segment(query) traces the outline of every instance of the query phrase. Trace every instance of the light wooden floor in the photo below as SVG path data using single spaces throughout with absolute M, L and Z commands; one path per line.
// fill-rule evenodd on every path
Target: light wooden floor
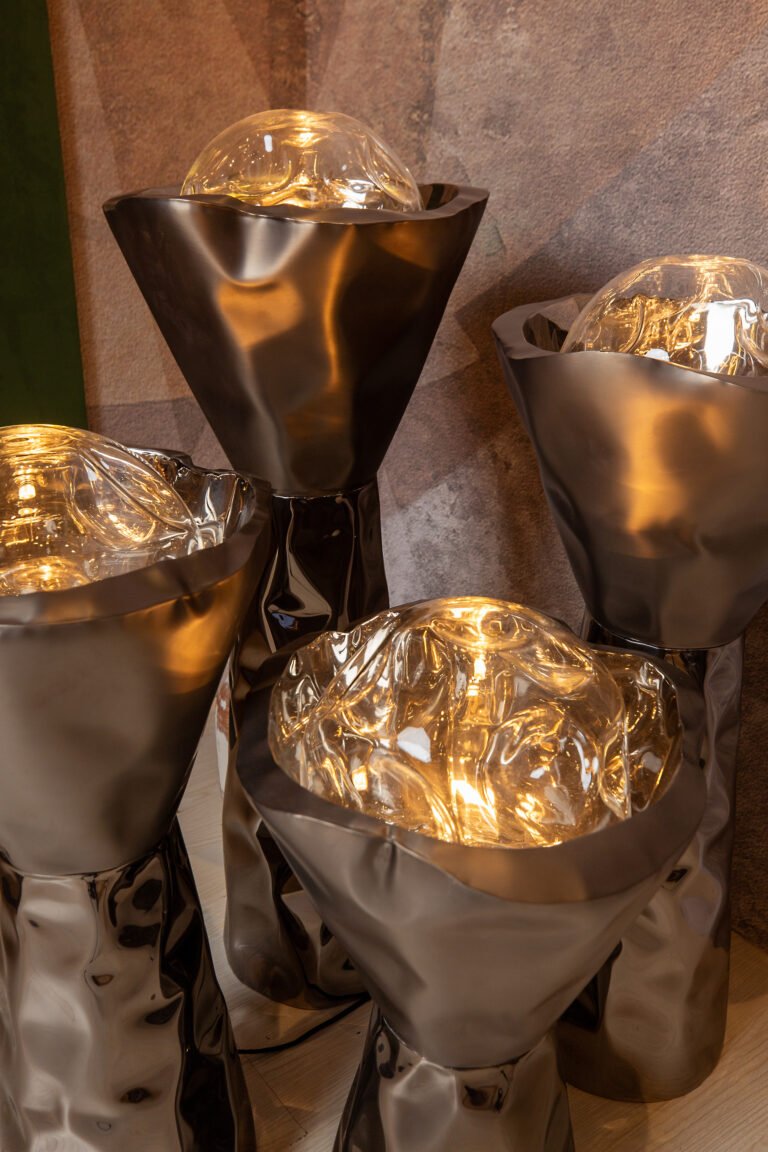
M 768 956 L 735 936 L 728 1030 L 725 1053 L 719 1067 L 705 1085 L 684 1099 L 650 1106 L 619 1104 L 570 1091 L 577 1152 L 768 1152 Z M 260 1152 L 331 1152 L 338 1119 L 352 1079 L 366 1027 L 367 1005 L 295 1047 L 276 1052 L 242 1057 L 253 1104 Z M 252 994 L 239 983 L 228 969 L 221 940 L 224 911 L 224 889 L 220 826 L 221 798 L 211 735 L 208 731 L 181 809 L 181 820 L 209 928 L 218 976 L 228 1001 L 239 1046 L 248 1047 L 263 1024 L 257 1023 Z

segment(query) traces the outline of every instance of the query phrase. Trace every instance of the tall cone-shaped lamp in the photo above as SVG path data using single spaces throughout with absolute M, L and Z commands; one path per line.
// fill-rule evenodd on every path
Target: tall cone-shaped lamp
M 237 701 L 270 685 L 287 652 L 327 627 L 341 627 L 388 604 L 376 474 L 409 401 L 484 210 L 486 191 L 435 183 L 421 188 L 422 207 L 412 211 L 367 211 L 346 207 L 259 206 L 226 196 L 142 192 L 113 199 L 105 205 L 106 216 L 134 276 L 194 394 L 232 463 L 267 479 L 273 486 L 274 553 L 251 616 L 258 623 L 240 649 L 231 740 L 236 744 Z M 236 774 L 229 771 L 225 791 L 224 827 L 228 904 L 226 942 L 229 959 L 240 980 L 276 1004 L 292 1006 L 283 1019 L 277 1009 L 253 1018 L 242 1043 L 251 1048 L 291 1039 L 342 1009 L 363 988 L 345 956 L 322 926 L 275 845 L 244 797 Z
M 650 652 L 688 670 L 698 682 L 706 703 L 706 728 L 702 764 L 707 786 L 707 813 L 687 851 L 636 923 L 624 933 L 621 950 L 560 1024 L 558 1039 L 563 1074 L 576 1085 L 605 1096 L 634 1100 L 668 1099 L 691 1090 L 713 1070 L 722 1048 L 727 1004 L 730 937 L 729 902 L 736 762 L 744 630 L 768 594 L 768 512 L 764 501 L 768 463 L 763 447 L 768 430 L 768 395 L 761 382 L 688 367 L 649 356 L 587 350 L 565 353 L 559 350 L 587 298 L 570 298 L 517 308 L 497 319 L 493 327 L 504 374 L 537 453 L 544 489 L 589 613 L 585 627 L 590 638 Z
M 223 998 L 215 978 L 202 913 L 176 814 L 218 682 L 269 551 L 269 489 L 234 473 L 197 470 L 187 457 L 136 451 L 172 484 L 205 532 L 215 529 L 221 540 L 209 547 L 81 585 L 0 596 L 0 723 L 2 727 L 0 845 L 0 1144 L 5 1152 L 39 1152 L 51 1148 L 125 1152 L 137 1148 L 187 1152 L 252 1152 L 255 1146 L 250 1107 Z M 32 498 L 35 482 L 24 480 Z

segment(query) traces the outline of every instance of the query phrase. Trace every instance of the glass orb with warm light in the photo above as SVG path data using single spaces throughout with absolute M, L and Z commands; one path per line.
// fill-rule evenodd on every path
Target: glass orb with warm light
M 547 846 L 603 828 L 646 806 L 664 783 L 664 772 L 680 736 L 676 710 L 667 706 L 673 690 L 661 671 L 647 660 L 624 653 L 601 653 L 582 643 L 565 627 L 527 607 L 480 598 L 437 600 L 383 613 L 348 633 L 328 632 L 294 654 L 272 695 L 269 743 L 276 762 L 303 786 L 325 798 L 402 827 L 454 843 L 507 847 Z
M 180 495 L 149 463 L 107 438 L 82 430 L 50 425 L 23 425 L 0 428 L 0 596 L 71 588 L 147 566 L 159 560 L 185 555 L 202 546 L 198 525 Z
M 685 255 L 645 261 L 614 278 L 589 301 L 569 330 L 562 352 L 593 350 L 627 353 L 649 357 L 705 372 L 735 376 L 768 376 L 768 270 L 745 259 L 703 255 Z
M 390 146 L 361 122 L 345 114 L 279 109 L 252 114 L 227 128 L 206 145 L 189 170 L 181 190 L 182 196 L 223 194 L 257 206 L 296 206 L 302 208 L 354 208 L 414 212 L 422 209 L 421 195 L 412 175 Z

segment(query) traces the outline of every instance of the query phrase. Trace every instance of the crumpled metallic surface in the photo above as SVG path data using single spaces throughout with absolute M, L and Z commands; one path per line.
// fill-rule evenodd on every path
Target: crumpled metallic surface
M 342 1117 L 334 1152 L 469 1152 L 479 1148 L 484 1152 L 574 1152 L 566 1089 L 557 1072 L 557 1054 L 550 1034 L 517 1061 L 485 1069 L 448 1069 L 425 1058 L 401 1041 L 374 1007 L 358 1073 Z
M 451 292 L 482 216 L 488 192 L 474 188 L 435 184 L 421 188 L 425 209 L 415 212 L 259 207 L 224 196 L 185 198 L 168 191 L 145 191 L 112 198 L 104 206 L 107 219 L 135 278 L 188 383 L 233 465 L 264 477 L 280 495 L 336 494 L 357 488 L 374 478 L 421 372 Z
M 324 497 L 272 497 L 273 552 L 259 589 L 258 630 L 247 635 L 239 649 L 239 693 L 243 696 L 273 682 L 275 654 L 291 650 L 329 628 L 347 628 L 351 622 L 388 606 L 388 593 L 383 561 L 378 487 L 375 479 L 359 489 Z
M 702 764 L 707 788 L 707 813 L 681 863 L 622 942 L 622 950 L 570 1011 L 558 1034 L 565 1074 L 573 1083 L 605 1096 L 635 1100 L 665 1099 L 690 1091 L 713 1070 L 722 1048 L 728 991 L 730 870 L 744 629 L 768 591 L 768 534 L 760 478 L 767 461 L 758 440 L 768 417 L 768 393 L 719 377 L 640 357 L 598 353 L 555 354 L 586 298 L 578 297 L 515 309 L 493 323 L 503 370 L 536 450 L 548 499 L 590 612 L 596 618 L 589 635 L 650 652 L 690 671 L 702 692 L 707 714 Z M 646 496 L 654 501 L 656 524 L 642 507 Z
M 768 435 L 768 392 L 756 379 L 715 375 L 636 355 L 587 351 L 558 355 L 560 342 L 579 309 L 579 298 L 517 308 L 494 321 L 493 329 L 505 377 L 536 449 L 544 488 L 576 578 L 592 618 L 616 634 L 656 647 L 692 650 L 721 646 L 739 638 L 768 595 L 768 456 L 763 449 Z
M 46 877 L 21 874 L 5 861 L 0 862 L 0 1133 L 3 1152 L 103 1152 L 113 1149 L 123 1152 L 248 1152 L 255 1147 L 248 1099 L 222 996 L 214 975 L 198 897 L 177 824 L 156 850 L 136 862 L 95 875 Z
M 6 1086 L 0 1121 L 0 1147 L 65 1152 L 208 1147 L 246 1152 L 253 1147 L 252 1125 L 223 1002 L 210 965 L 199 903 L 173 820 L 221 673 L 269 552 L 269 489 L 230 472 L 210 473 L 194 468 L 187 458 L 149 451 L 141 453 L 165 473 L 200 520 L 223 518 L 228 531 L 222 544 L 96 583 L 59 591 L 0 598 L 0 790 L 0 857 L 3 861 L 1 1082 Z M 149 1001 L 163 987 L 156 1009 L 176 1016 L 173 1029 L 146 1028 Z M 146 1058 L 148 1080 L 136 1080 L 136 1069 Z M 152 1063 L 161 1040 L 165 1057 Z
M 354 492 L 325 497 L 273 497 L 275 552 L 250 615 L 260 626 L 250 629 L 240 650 L 236 705 L 254 693 L 266 709 L 271 688 L 293 649 L 330 627 L 348 627 L 353 621 L 384 608 L 388 602 L 381 539 L 378 487 L 374 481 Z M 241 1047 L 254 1048 L 287 1042 L 320 1022 L 315 1011 L 342 1010 L 365 991 L 346 954 L 323 925 L 278 848 L 244 793 L 237 772 L 228 771 L 223 813 L 227 896 L 226 942 L 228 959 L 240 981 L 275 1001 L 308 1011 L 305 1023 L 298 1025 L 289 1018 L 278 1026 L 270 1019 L 269 1036 L 264 1038 L 257 1012 L 239 1030 Z M 237 749 L 237 727 L 231 723 L 232 769 Z
M 702 756 L 707 797 L 705 815 L 690 843 L 661 888 L 623 936 L 619 955 L 605 966 L 557 1026 L 559 1064 L 567 1081 L 588 1092 L 638 1102 L 673 1098 L 691 1091 L 714 1070 L 722 1050 L 726 1025 L 730 948 L 730 881 L 743 644 L 741 638 L 721 648 L 688 652 L 657 651 L 653 654 L 688 672 L 703 694 L 706 714 Z M 619 640 L 593 624 L 589 639 L 618 644 Z
M 103 209 L 134 277 L 195 396 L 233 464 L 266 478 L 274 486 L 274 558 L 247 623 L 237 698 L 272 682 L 283 661 L 282 649 L 387 606 L 375 476 L 411 396 L 484 211 L 487 191 L 438 183 L 421 187 L 424 210 L 411 213 L 336 208 L 256 207 L 225 196 L 185 198 L 171 192 L 148 191 L 112 198 Z M 300 892 L 293 876 L 240 792 L 239 781 L 229 772 L 225 795 L 224 828 L 228 900 L 227 953 L 238 977 L 261 994 L 302 1007 L 333 1004 L 341 989 L 360 988 L 348 964 Z M 264 1043 L 258 1028 L 240 1042 L 255 1049 Z M 269 1036 L 269 1045 L 297 1038 L 294 1024 L 291 1031 Z M 233 715 L 228 725 L 236 749 L 238 723 Z M 310 1011 L 298 1034 L 318 1023 Z
M 469 847 L 429 838 L 325 801 L 294 782 L 273 762 L 263 735 L 263 721 L 251 697 L 244 709 L 238 770 L 247 796 L 258 810 L 331 931 L 350 956 L 390 1028 L 411 1049 L 442 1068 L 486 1069 L 509 1064 L 534 1049 L 594 972 L 598 970 L 692 836 L 703 811 L 704 787 L 695 752 L 701 706 L 687 678 L 668 668 L 675 683 L 688 747 L 667 787 L 649 807 L 628 820 L 552 847 L 515 849 Z M 561 1152 L 566 1145 L 554 1140 L 541 1145 L 542 1152 Z M 505 1129 L 501 1121 L 490 1146 L 502 1148 Z M 429 1097 L 424 1097 L 423 1129 L 430 1127 Z M 440 1128 L 442 1101 L 431 1122 Z M 356 1116 L 359 1106 L 352 1100 L 347 1115 Z M 548 1088 L 554 1097 L 560 1091 L 556 1080 Z M 389 1130 L 398 1131 L 396 1120 L 388 1117 Z M 370 1082 L 364 1071 L 358 1085 Z

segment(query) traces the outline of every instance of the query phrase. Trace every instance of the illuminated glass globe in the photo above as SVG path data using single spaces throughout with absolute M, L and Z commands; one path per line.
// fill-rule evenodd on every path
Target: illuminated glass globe
M 734 376 L 759 376 L 768 375 L 768 270 L 743 259 L 718 256 L 685 255 L 645 261 L 613 279 L 591 299 L 572 325 L 561 351 L 566 352 L 588 350 L 619 352 L 651 357 L 697 370 Z
M 554 621 L 526 607 L 480 598 L 437 600 L 383 613 L 348 633 L 329 632 L 295 652 L 272 695 L 269 739 L 274 760 L 297 782 L 326 799 L 396 825 L 454 843 L 506 847 L 547 846 L 603 828 L 646 806 L 665 779 L 664 771 L 680 735 L 676 709 L 669 707 L 670 687 L 659 670 L 644 658 L 625 653 L 598 653 Z
M 343 208 L 384 209 L 405 212 L 419 211 L 422 206 L 419 190 L 407 167 L 381 139 L 357 120 L 342 114 L 280 109 L 261 112 L 243 119 L 223 131 L 204 148 L 186 176 L 180 193 L 184 196 L 207 194 L 227 195 L 258 206 L 292 205 L 307 208 Z
M 111 577 L 171 557 L 183 556 L 201 546 L 197 524 L 183 500 L 168 482 L 147 463 L 109 439 L 84 431 L 52 425 L 23 425 L 0 428 L 0 596 L 68 588 Z

